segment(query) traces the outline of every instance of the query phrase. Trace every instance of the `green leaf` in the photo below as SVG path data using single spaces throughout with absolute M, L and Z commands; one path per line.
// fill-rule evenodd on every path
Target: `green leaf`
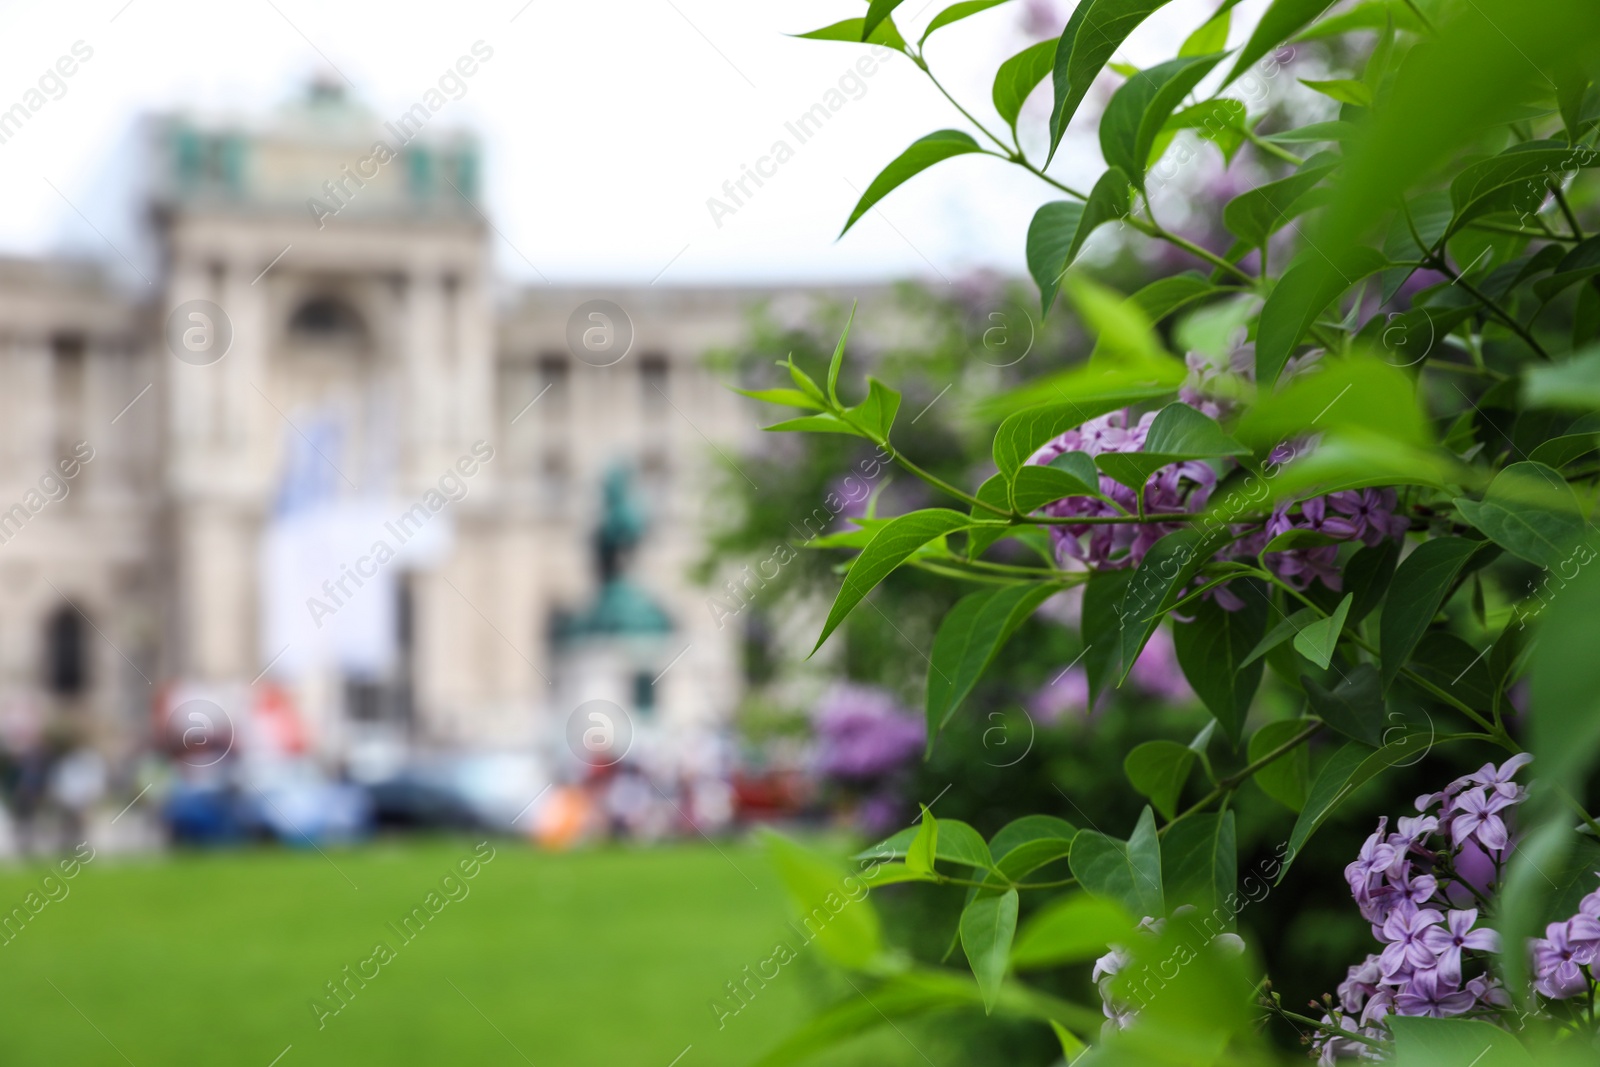
M 1279 621 L 1251 650 L 1245 658 L 1242 665 L 1252 664 L 1295 635 L 1320 616 L 1314 608 L 1306 607 L 1298 610 Z
M 865 19 L 853 17 L 816 30 L 791 36 L 807 39 L 863 43 Z M 906 50 L 906 43 L 891 19 L 886 18 L 872 33 L 866 43 L 881 44 L 902 52 Z
M 1354 596 L 1347 622 L 1351 625 L 1358 624 L 1380 603 L 1391 581 L 1400 553 L 1399 542 L 1386 539 L 1375 546 L 1364 546 L 1351 557 L 1344 567 L 1344 585 Z
M 1218 287 L 1203 275 L 1192 270 L 1157 280 L 1136 291 L 1128 298 L 1144 315 L 1152 323 L 1158 322 L 1169 315 L 1195 301 L 1218 291 Z
M 1468 561 L 1481 548 L 1481 543 L 1455 537 L 1438 537 L 1421 544 L 1398 566 L 1381 614 L 1379 642 L 1383 688 L 1388 689 L 1444 602 L 1444 598 Z
M 1045 504 L 1072 496 L 1101 497 L 1100 478 L 1092 457 L 1082 452 L 1066 452 L 1052 460 L 1049 465 L 1025 464 L 1017 470 L 1012 486 L 1010 505 L 1020 514 L 1029 514 Z
M 1093 830 L 1080 830 L 1074 839 L 1069 860 L 1070 869 L 1085 890 L 1096 896 L 1120 902 L 1133 914 L 1143 916 L 1160 916 L 1165 914 L 1160 851 L 1152 809 L 1146 806 L 1130 840 L 1124 843 Z
M 1060 590 L 1058 585 L 1030 583 L 995 587 L 965 596 L 953 606 L 941 622 L 933 646 L 927 679 L 926 712 L 929 751 L 938 735 L 1017 628 L 1032 615 L 1041 603 Z
M 1533 449 L 1527 457 L 1531 462 L 1544 464 L 1557 469 L 1584 458 L 1600 448 L 1600 433 L 1589 431 L 1562 435 L 1545 441 Z
M 1152 740 L 1139 745 L 1130 751 L 1124 762 L 1124 770 L 1130 782 L 1139 793 L 1149 798 L 1159 812 L 1169 820 L 1175 816 L 1179 797 L 1192 769 L 1197 754 L 1187 746 L 1168 740 Z
M 1057 294 L 1062 276 L 1068 263 L 1068 252 L 1075 241 L 1086 206 L 1076 201 L 1051 201 L 1042 205 L 1033 216 L 1026 237 L 1026 259 L 1029 272 L 1041 292 L 1041 314 L 1048 314 Z
M 1116 637 L 1118 664 L 1117 682 L 1124 680 L 1160 621 L 1201 568 L 1229 538 L 1225 530 L 1205 532 L 1189 526 L 1164 536 L 1150 548 L 1134 573 L 1117 608 L 1120 631 Z M 1096 640 L 1105 642 L 1111 630 L 1094 634 Z
M 1575 149 L 1553 140 L 1515 145 L 1496 156 L 1464 167 L 1450 184 L 1450 198 L 1454 212 L 1449 232 L 1455 232 L 1471 220 L 1492 212 L 1506 210 L 1536 210 L 1547 196 L 1547 182 L 1560 180 L 1565 171 L 1600 163 L 1592 149 Z
M 1323 39 L 1354 31 L 1384 31 L 1391 22 L 1396 28 L 1417 33 L 1423 32 L 1424 25 L 1406 4 L 1385 0 L 1375 0 L 1354 7 L 1337 15 L 1322 20 L 1292 38 L 1292 43 Z
M 886 524 L 853 562 L 813 650 L 820 647 L 855 606 L 890 573 L 928 543 L 972 524 L 970 517 L 945 509 L 926 509 L 901 516 Z
M 1026 99 L 1052 69 L 1055 63 L 1058 41 L 1051 39 L 1033 45 L 1003 62 L 996 73 L 992 91 L 992 97 L 995 109 L 1014 131 L 1022 107 Z
M 1458 497 L 1454 504 L 1466 520 L 1507 551 L 1538 566 L 1551 570 L 1570 557 L 1583 539 L 1587 525 L 1574 491 L 1555 469 L 1540 463 L 1518 462 L 1502 470 L 1490 484 L 1481 503 Z
M 1029 918 L 1017 934 L 1012 952 L 1012 964 L 1019 970 L 1043 968 L 1088 961 L 1104 954 L 1110 944 L 1125 942 L 1135 933 L 1135 923 L 1126 909 L 1116 901 L 1078 892 L 1056 898 Z
M 1368 487 L 1417 485 L 1443 491 L 1462 480 L 1463 468 L 1446 451 L 1413 447 L 1384 434 L 1352 427 L 1327 433 L 1310 454 L 1294 460 L 1278 471 L 1270 482 L 1270 502 Z
M 930 23 L 919 40 L 919 46 L 925 43 L 929 36 L 938 29 L 986 10 L 1006 1 L 1007 0 L 964 0 L 940 12 Z
M 874 30 L 884 21 L 890 17 L 894 9 L 898 7 L 904 0 L 870 0 L 868 11 L 864 21 L 861 40 L 866 41 Z
M 1257 330 L 1256 357 L 1257 382 L 1262 388 L 1274 384 L 1292 352 L 1301 342 L 1322 311 L 1350 286 L 1383 267 L 1387 260 L 1376 250 L 1359 246 L 1347 250 L 1335 268 L 1330 270 L 1315 250 L 1299 258 L 1277 282 L 1262 308 Z
M 981 1004 L 980 995 L 971 980 L 948 971 L 919 970 L 897 974 L 867 993 L 852 997 L 824 1011 L 784 1039 L 777 1047 L 757 1061 L 756 1067 L 784 1067 L 803 1062 L 818 1063 L 817 1055 L 852 1038 L 898 1019 L 910 1019 L 938 1013 L 963 1011 Z
M 1001 476 L 1012 480 L 1025 460 L 1051 439 L 1092 419 L 1150 398 L 1154 387 L 1116 388 L 1122 383 L 1114 379 L 1112 388 L 1097 395 L 1087 388 L 1069 394 L 1066 402 L 1027 408 L 1006 418 L 997 430 L 993 445 L 993 458 Z M 1164 388 L 1153 395 L 1162 395 Z
M 1225 84 L 1236 80 L 1247 69 L 1305 27 L 1332 4 L 1334 0 L 1273 0 L 1255 28 L 1227 77 Z
M 1132 571 L 1124 569 L 1110 570 L 1102 568 L 1094 571 L 1085 587 L 1081 623 L 1081 633 L 1084 646 L 1083 661 L 1089 684 L 1089 709 L 1096 707 L 1107 686 L 1116 684 L 1121 676 L 1121 645 L 1114 636 L 1120 631 L 1122 602 L 1134 576 Z
M 1488 1022 L 1475 1019 L 1393 1015 L 1386 1020 L 1393 1035 L 1396 1067 L 1459 1067 L 1465 1063 L 1475 1067 L 1533 1067 L 1535 1059 L 1513 1034 Z
M 1198 83 L 1222 58 L 1221 54 L 1182 57 L 1159 64 L 1135 74 L 1112 97 L 1100 121 L 1099 134 L 1102 153 L 1108 165 L 1119 168 L 1135 186 L 1143 190 L 1145 173 L 1158 135 L 1173 112 Z
M 924 804 L 921 808 L 922 817 L 919 825 L 915 830 L 906 852 L 906 867 L 914 873 L 925 874 L 934 872 L 937 854 L 939 823 Z
M 967 532 L 969 559 L 977 559 L 995 542 L 1011 534 L 1014 529 L 1001 522 L 997 514 L 975 503 L 970 514 L 975 523 Z M 985 480 L 974 495 L 979 500 L 1004 510 L 1010 506 L 1009 497 L 1010 482 L 1004 474 L 995 474 Z
M 749 390 L 734 388 L 734 392 L 763 402 L 818 411 L 823 410 L 823 405 L 811 398 L 808 394 L 796 389 L 776 388 L 757 390 Z
M 868 885 L 873 887 L 910 882 L 933 882 L 937 880 L 937 875 L 933 871 L 913 870 L 904 863 L 888 862 L 881 862 L 863 872 L 862 878 Z
M 1457 635 L 1438 630 L 1427 633 L 1419 643 L 1412 656 L 1411 667 L 1420 675 L 1469 705 L 1489 715 L 1493 713 L 1495 691 L 1491 679 L 1489 658 Z M 1436 699 L 1419 687 L 1419 696 L 1426 700 Z
M 1178 53 L 1179 57 L 1198 56 L 1221 52 L 1226 49 L 1227 40 L 1231 24 L 1231 7 L 1225 5 L 1217 14 L 1190 34 L 1181 46 Z
M 1234 811 L 1220 813 L 1208 812 L 1191 816 L 1171 825 L 1161 843 L 1164 897 L 1170 908 L 1189 904 L 1208 917 L 1220 910 L 1226 914 L 1225 928 L 1233 929 L 1233 913 L 1224 904 L 1237 887 L 1237 847 Z
M 1299 79 L 1302 84 L 1341 103 L 1364 108 L 1370 107 L 1373 101 L 1371 89 L 1361 81 L 1352 79 L 1315 80 Z
M 959 130 L 947 129 L 930 134 L 916 141 L 886 167 L 871 183 L 854 208 L 840 235 L 846 233 L 866 212 L 886 195 L 918 173 L 948 158 L 983 151 L 969 134 Z
M 1031 815 L 1022 817 L 1008 824 L 991 839 L 989 846 L 995 858 L 995 870 L 1006 879 L 1018 881 L 1044 865 L 1069 856 L 1071 843 L 1077 832 L 1076 828 L 1064 820 L 1047 815 Z
M 1600 410 L 1600 348 L 1588 348 L 1555 365 L 1530 367 L 1523 377 L 1523 401 L 1531 407 Z
M 1076 310 L 1092 334 L 1097 334 L 1096 349 L 1091 355 L 1090 366 L 1111 364 L 1143 370 L 1154 379 L 1181 365 L 1166 352 L 1149 321 L 1134 303 L 1111 290 L 1079 276 L 1067 279 L 1066 288 Z
M 764 432 L 793 432 L 834 433 L 855 436 L 863 436 L 860 430 L 830 413 L 798 417 L 764 427 Z
M 1294 638 L 1294 648 L 1322 669 L 1328 669 L 1353 600 L 1353 595 L 1345 594 L 1332 615 L 1309 624 L 1297 632 Z
M 1029 271 L 1041 291 L 1042 313 L 1048 314 L 1066 270 L 1076 258 L 1090 235 L 1102 224 L 1126 216 L 1129 209 L 1128 180 L 1121 170 L 1112 167 L 1099 179 L 1085 202 L 1056 201 L 1045 204 L 1036 212 L 1028 231 L 1026 249 Z
M 1267 136 L 1263 139 L 1280 144 L 1309 144 L 1344 141 L 1356 133 L 1357 127 L 1352 123 L 1337 120 L 1325 122 L 1314 123 Z
M 1539 642 L 1531 654 L 1530 747 L 1537 760 L 1536 772 L 1544 781 L 1581 793 L 1581 784 L 1591 772 L 1600 751 L 1600 658 L 1594 651 L 1595 620 L 1600 618 L 1600 568 L 1587 567 L 1596 554 L 1591 542 L 1582 545 L 1570 561 L 1572 578 L 1553 598 L 1539 629 Z M 1565 566 L 1560 572 L 1564 579 L 1569 572 Z
M 1018 917 L 1019 895 L 1015 889 L 1009 889 L 998 895 L 977 897 L 967 904 L 961 915 L 959 927 L 962 946 L 983 996 L 986 1015 L 992 1012 L 1009 960 Z
M 830 362 L 827 374 L 827 393 L 834 406 L 838 406 L 837 382 L 842 365 L 844 352 L 846 344 L 857 307 L 857 303 L 853 301 L 851 310 L 840 336 Z
M 1051 1018 L 1050 1024 L 1062 1049 L 1064 1061 L 1069 1065 L 1073 1063 L 1088 1051 L 1088 1047 L 1082 1040 L 1055 1020 Z
M 1152 157 L 1159 157 L 1170 142 L 1172 135 L 1181 130 L 1194 129 L 1204 138 L 1218 145 L 1223 154 L 1225 163 L 1231 163 L 1232 157 L 1247 139 L 1250 126 L 1246 107 L 1242 102 L 1231 98 L 1214 98 L 1177 111 L 1165 122 L 1152 150 Z
M 1329 755 L 1315 774 L 1304 806 L 1291 833 L 1288 851 L 1278 878 L 1279 883 L 1306 842 L 1343 802 L 1369 781 L 1393 766 L 1410 766 L 1424 756 L 1435 739 L 1431 731 L 1426 734 L 1411 734 L 1385 739 L 1385 745 L 1376 751 L 1358 742 L 1349 743 Z
M 1078 831 L 1069 821 L 1050 815 L 1034 814 L 1020 817 L 1007 824 L 990 839 L 989 848 L 997 862 L 1004 859 L 1012 851 L 1030 843 L 1042 840 L 1071 840 Z
M 1234 432 L 1240 441 L 1259 450 L 1267 450 L 1285 440 L 1310 433 L 1356 429 L 1408 445 L 1426 445 L 1432 442 L 1432 427 L 1419 399 L 1415 380 L 1403 370 L 1373 356 L 1360 353 L 1347 357 L 1323 359 L 1316 373 L 1297 376 L 1272 395 L 1263 395 L 1241 419 Z
M 882 954 L 884 947 L 877 913 L 866 899 L 851 899 L 846 881 L 850 876 L 835 863 L 771 831 L 763 831 L 767 853 L 797 911 L 802 915 L 809 915 L 819 908 L 831 918 L 817 933 L 816 942 L 830 960 L 848 969 L 859 970 L 868 966 Z M 843 906 L 829 907 L 830 899 Z
M 993 869 L 994 865 L 982 836 L 967 823 L 953 819 L 937 820 L 937 825 L 930 838 L 933 858 L 949 863 L 985 869 Z M 855 858 L 859 860 L 873 860 L 906 859 L 911 867 L 910 857 L 913 844 L 928 827 L 925 819 L 914 826 L 908 827 L 858 854 Z M 932 870 L 931 865 L 920 870 Z
M 1187 680 L 1234 747 L 1240 739 L 1250 704 L 1259 686 L 1264 664 L 1243 662 L 1263 637 L 1271 607 L 1264 596 L 1242 589 L 1237 591 L 1245 606 L 1235 611 L 1224 610 L 1214 599 L 1201 600 L 1189 609 L 1193 622 L 1173 622 L 1173 633 L 1176 656 Z
M 1053 158 L 1068 125 L 1096 76 L 1132 31 L 1168 0 L 1081 0 L 1060 37 L 1053 74 L 1054 100 L 1050 124 L 1050 147 L 1046 162 Z
M 1370 663 L 1358 663 L 1330 690 L 1306 674 L 1301 677 L 1312 711 L 1330 727 L 1345 736 L 1374 748 L 1383 744 L 1385 709 L 1382 688 L 1377 670 Z
M 1156 470 L 1174 463 L 1197 459 L 1247 455 L 1250 449 L 1227 435 L 1216 421 L 1188 404 L 1175 402 L 1163 408 L 1151 423 L 1143 450 L 1139 452 L 1104 453 L 1095 458 L 1098 466 L 1118 482 L 1139 492 Z
M 901 395 L 870 376 L 866 379 L 869 389 L 868 396 L 860 403 L 844 410 L 844 415 L 866 428 L 868 438 L 883 441 L 887 439 L 901 401 Z
M 1310 781 L 1310 762 L 1308 749 L 1302 744 L 1254 773 L 1253 780 L 1267 795 L 1298 813 L 1305 807 Z M 1308 720 L 1280 720 L 1265 724 L 1250 738 L 1247 754 L 1249 762 L 1253 763 L 1282 746 L 1304 731 L 1309 724 Z
M 1335 162 L 1302 168 L 1294 174 L 1282 179 L 1257 186 L 1228 202 L 1223 211 L 1223 220 L 1228 229 L 1249 246 L 1256 247 L 1263 245 L 1269 236 L 1290 221 L 1298 212 L 1294 210 L 1296 204 L 1336 167 Z

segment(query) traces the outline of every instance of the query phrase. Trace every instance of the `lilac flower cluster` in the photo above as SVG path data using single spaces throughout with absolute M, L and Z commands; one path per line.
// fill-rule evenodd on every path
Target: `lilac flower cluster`
M 1051 526 L 1051 533 L 1058 558 L 1079 560 L 1101 569 L 1135 567 L 1158 539 L 1182 527 L 1172 523 L 1114 524 L 1086 523 Z M 1141 452 L 1156 413 L 1147 413 L 1130 427 L 1128 411 L 1122 409 L 1094 419 L 1047 442 L 1027 462 L 1044 466 L 1066 452 L 1081 451 L 1092 457 L 1110 453 Z M 1217 481 L 1217 473 L 1206 462 L 1186 461 L 1159 468 L 1144 485 L 1142 495 L 1144 512 L 1158 514 L 1195 513 L 1202 509 Z M 1048 503 L 1041 511 L 1055 518 L 1106 518 L 1137 513 L 1140 502 L 1133 490 L 1101 474 L 1099 488 L 1105 498 L 1071 497 Z
M 1223 558 L 1253 559 L 1275 538 L 1293 529 L 1322 534 L 1336 542 L 1358 541 L 1370 546 L 1403 536 L 1409 524 L 1405 516 L 1396 514 L 1397 495 L 1388 488 L 1336 492 L 1301 502 L 1284 501 L 1275 506 L 1267 520 L 1255 528 L 1233 527 L 1240 538 L 1223 553 Z M 1102 474 L 1099 488 L 1106 499 L 1070 497 L 1047 504 L 1042 513 L 1057 518 L 1103 518 L 1134 513 L 1142 500 L 1146 513 L 1196 513 L 1204 508 L 1218 481 L 1218 471 L 1205 461 L 1183 461 L 1154 471 L 1140 495 Z M 1136 567 L 1157 540 L 1180 527 L 1180 523 L 1092 523 L 1053 525 L 1051 531 L 1058 559 L 1110 569 Z M 1230 416 L 1239 387 L 1253 378 L 1254 345 L 1240 344 L 1231 351 L 1224 367 L 1200 353 L 1190 352 L 1186 361 L 1191 374 L 1179 392 L 1179 400 L 1215 420 Z M 1142 451 L 1154 414 L 1146 414 L 1130 426 L 1131 412 L 1124 410 L 1101 416 L 1044 444 L 1027 462 L 1044 466 L 1069 450 L 1094 455 Z M 1339 590 L 1338 542 L 1271 552 L 1265 558 L 1266 565 L 1296 588 L 1304 589 L 1317 579 L 1332 590 Z M 1267 459 L 1267 468 L 1276 468 L 1315 444 L 1308 439 L 1281 443 Z M 1313 369 L 1321 358 L 1320 351 L 1293 358 L 1283 372 L 1287 378 Z M 1244 602 L 1225 586 L 1213 591 L 1218 603 L 1232 611 Z
M 1511 1006 L 1505 991 L 1472 954 L 1499 951 L 1497 933 L 1479 924 L 1479 904 L 1488 899 L 1514 846 L 1507 815 L 1526 798 L 1526 790 L 1511 779 L 1532 757 L 1522 753 L 1499 766 L 1489 763 L 1438 792 L 1417 798 L 1418 816 L 1400 818 L 1391 833 L 1385 816 L 1344 873 L 1352 895 L 1383 949 L 1352 968 L 1338 990 L 1338 1005 L 1323 1021 L 1370 1038 L 1387 1038 L 1384 1020 L 1390 1014 L 1441 1018 L 1480 1011 L 1494 1012 Z M 1330 1064 L 1343 1055 L 1370 1055 L 1372 1048 L 1344 1037 L 1324 1034 L 1315 1041 L 1321 1063 Z M 1555 974 L 1565 943 L 1556 948 L 1553 938 L 1548 951 L 1536 948 L 1535 958 L 1555 960 L 1546 971 Z M 1600 924 L 1592 921 L 1578 928 L 1596 934 L 1595 948 L 1600 948 Z M 1593 902 L 1600 914 L 1600 893 Z
M 1403 537 L 1409 525 L 1407 517 L 1396 513 L 1397 496 L 1391 488 L 1333 492 L 1301 502 L 1297 514 L 1291 502 L 1278 503 L 1262 529 L 1236 542 L 1230 555 L 1242 558 L 1257 556 L 1275 537 L 1291 530 L 1305 530 L 1323 534 L 1338 541 L 1359 541 L 1368 546 Z M 1313 580 L 1319 580 L 1331 590 L 1342 590 L 1337 543 L 1270 552 L 1264 562 L 1278 575 L 1298 589 L 1306 589 Z M 1216 591 L 1218 602 L 1230 610 L 1237 610 L 1243 602 L 1224 586 Z
M 906 712 L 889 692 L 875 687 L 843 684 L 831 689 L 816 709 L 815 724 L 818 743 L 815 766 L 818 773 L 831 778 L 860 782 L 881 777 L 901 768 L 920 754 L 926 739 L 925 725 L 921 719 Z
M 1600 888 L 1582 898 L 1577 913 L 1566 921 L 1548 924 L 1545 938 L 1534 939 L 1531 943 L 1534 988 L 1541 995 L 1553 1000 L 1562 1000 L 1593 993 L 1595 986 L 1594 970 L 1600 963 Z

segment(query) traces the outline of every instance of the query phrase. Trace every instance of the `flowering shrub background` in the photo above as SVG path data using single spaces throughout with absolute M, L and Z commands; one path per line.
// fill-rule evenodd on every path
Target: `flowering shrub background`
M 999 65 L 988 109 L 951 95 L 927 58 L 930 36 L 952 45 L 984 0 L 934 11 L 907 37 L 896 0 L 874 0 L 860 16 L 802 35 L 840 48 L 867 41 L 902 53 L 956 108 L 962 124 L 909 145 L 866 187 L 844 230 L 924 170 L 963 155 L 1021 168 L 1060 198 L 1040 206 L 1022 249 L 1046 316 L 1040 360 L 1024 367 L 961 359 L 960 316 L 924 300 L 921 362 L 844 328 L 830 357 L 801 331 L 775 375 L 736 365 L 752 398 L 797 412 L 768 429 L 817 444 L 774 446 L 784 476 L 822 454 L 825 485 L 875 456 L 870 503 L 819 526 L 750 499 L 743 533 L 800 524 L 817 558 L 749 619 L 775 689 L 803 673 L 760 630 L 811 610 L 821 622 L 812 651 L 846 676 L 922 699 L 928 753 L 904 790 L 919 812 L 861 855 L 874 859 L 873 919 L 834 960 L 853 990 L 775 1048 L 769 1062 L 796 1060 L 884 1021 L 943 1027 L 971 1060 L 1105 1064 L 1272 1063 L 1299 1044 L 1325 1061 L 1357 1056 L 1404 1063 L 1593 1063 L 1600 825 L 1592 818 L 1600 757 L 1600 663 L 1591 646 L 1600 600 L 1591 515 L 1600 484 L 1600 241 L 1594 229 L 1600 11 L 1578 2 L 1271 2 L 1255 25 L 1235 25 L 1230 2 L 1192 31 L 1172 59 L 1138 70 L 1117 59 L 1119 45 L 1161 3 L 1081 0 L 1063 28 Z M 1073 126 L 1095 132 L 1106 169 L 1085 191 L 1050 170 Z M 819 854 L 787 881 L 802 914 L 816 906 L 834 868 Z M 824 613 L 807 592 L 837 589 Z

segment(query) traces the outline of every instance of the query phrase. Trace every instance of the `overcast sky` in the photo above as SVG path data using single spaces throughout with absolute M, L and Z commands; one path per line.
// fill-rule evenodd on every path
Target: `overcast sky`
M 481 39 L 494 56 L 433 122 L 477 130 L 485 150 L 484 205 L 503 237 L 496 239 L 496 263 L 515 282 L 767 282 L 919 276 L 939 282 L 983 266 L 1020 273 L 1025 226 L 1049 189 L 993 159 L 969 158 L 948 161 L 899 191 L 841 241 L 833 240 L 862 188 L 910 141 L 935 129 L 965 125 L 907 60 L 892 56 L 816 135 L 801 145 L 784 125 L 822 100 L 864 52 L 864 46 L 785 37 L 864 12 L 856 0 L 499 0 L 453 3 L 339 3 L 317 0 L 94 0 L 87 3 L 9 4 L 0 15 L 0 111 L 19 102 L 77 41 L 94 52 L 0 152 L 0 253 L 34 255 L 68 248 L 116 259 L 96 231 L 115 243 L 131 240 L 129 147 L 139 115 L 182 108 L 249 115 L 280 104 L 330 65 L 352 84 L 354 94 L 386 118 L 400 115 Z M 995 64 L 1030 43 L 1022 28 L 1026 0 L 1013 0 L 933 37 L 929 58 L 954 93 L 986 122 L 994 117 L 988 91 Z M 1120 56 L 1138 64 L 1159 59 L 1215 5 L 1204 0 L 1174 0 L 1130 41 Z M 706 201 L 782 139 L 795 154 L 733 214 L 714 221 Z M 1086 135 L 1072 138 L 1052 172 L 1087 186 L 1100 165 L 1094 139 Z M 948 3 L 906 0 L 900 20 L 909 37 Z M 1023 122 L 1037 133 L 1047 107 L 1047 91 L 1036 94 Z M 1056 0 L 1063 22 L 1070 0 Z

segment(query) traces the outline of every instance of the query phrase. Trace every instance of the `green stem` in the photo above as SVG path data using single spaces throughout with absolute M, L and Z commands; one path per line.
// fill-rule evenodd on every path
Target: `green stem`
M 1442 256 L 1434 256 L 1432 266 L 1445 274 L 1509 328 L 1538 354 L 1547 361 L 1551 359 L 1550 355 L 1531 333 L 1489 296 L 1479 290 L 1447 264 Z
M 954 97 L 942 84 L 933 73 L 921 55 L 908 52 L 907 54 L 929 79 L 934 86 L 967 120 L 1000 148 L 1004 154 L 1004 158 L 1012 159 L 1016 153 L 1013 148 L 992 133 L 963 106 Z
M 1572 239 L 1581 241 L 1584 236 L 1583 231 L 1564 193 L 1557 182 L 1548 182 L 1548 188 L 1553 195 L 1565 218 L 1572 232 Z
M 1378 1049 L 1388 1049 L 1385 1043 L 1341 1028 L 1332 1024 L 1321 1022 L 1300 1014 L 1288 1011 L 1280 1006 L 1274 1006 L 1272 1010 L 1286 1019 L 1303 1023 L 1323 1032 L 1360 1043 Z
M 1172 826 L 1186 818 L 1203 810 L 1213 802 L 1237 789 L 1239 785 L 1261 769 L 1289 753 L 1323 728 L 1324 724 L 1319 721 L 1307 727 L 1288 740 L 1240 770 L 1219 780 L 1215 788 L 1198 802 L 1176 816 L 1158 831 L 1158 837 L 1164 834 Z
M 1219 269 L 1229 272 L 1254 287 L 1258 284 L 1258 279 L 1231 262 L 1163 228 L 1152 217 L 1148 220 L 1140 220 L 1131 215 L 1127 219 L 1128 224 L 1149 236 L 1163 240 L 1208 262 Z
M 1299 166 L 1305 163 L 1304 159 L 1261 137 L 1252 130 L 1245 129 L 1244 132 L 1247 139 L 1259 149 L 1283 161 Z
M 1540 239 L 1544 240 L 1553 239 L 1565 242 L 1577 242 L 1580 238 L 1563 235 L 1528 231 L 1516 227 L 1488 222 L 1473 221 L 1467 224 L 1467 228 L 1475 229 L 1531 239 Z

